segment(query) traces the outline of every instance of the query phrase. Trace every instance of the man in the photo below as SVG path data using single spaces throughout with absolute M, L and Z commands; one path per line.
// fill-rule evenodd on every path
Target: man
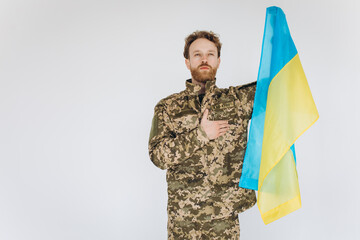
M 149 154 L 152 161 L 156 166 L 162 169 L 167 169 L 168 197 L 168 239 L 184 240 L 191 239 L 239 239 L 240 231 L 239 226 L 238 213 L 252 207 L 257 200 L 254 191 L 238 187 L 247 141 L 247 131 L 248 123 L 251 117 L 256 85 L 255 83 L 224 89 L 217 88 L 215 84 L 215 76 L 220 63 L 220 56 L 221 44 L 217 35 L 212 32 L 202 31 L 196 31 L 188 36 L 185 40 L 184 54 L 186 66 L 190 71 L 193 78 L 186 80 L 186 90 L 169 96 L 161 100 L 155 107 L 149 142 Z

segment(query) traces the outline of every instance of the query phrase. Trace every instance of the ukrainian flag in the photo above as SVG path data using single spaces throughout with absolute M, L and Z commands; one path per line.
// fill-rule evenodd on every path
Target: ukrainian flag
M 285 15 L 279 7 L 267 7 L 265 26 L 260 64 L 252 118 L 250 126 L 249 140 L 245 156 L 241 179 L 239 185 L 240 187 L 258 190 L 258 199 L 257 203 L 263 220 L 266 225 L 300 208 L 301 203 L 298 179 L 296 168 L 296 161 L 294 143 L 307 129 L 315 123 L 319 116 L 304 73 L 296 48 L 290 34 Z

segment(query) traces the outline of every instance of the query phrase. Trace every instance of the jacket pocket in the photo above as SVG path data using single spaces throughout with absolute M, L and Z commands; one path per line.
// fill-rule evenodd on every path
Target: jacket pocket
M 212 119 L 209 119 L 215 121 L 222 120 L 226 120 L 230 123 L 228 124 L 234 124 L 237 122 L 238 114 L 237 116 L 236 106 L 234 101 L 229 101 L 225 102 L 221 102 L 215 105 L 211 106 L 210 118 Z

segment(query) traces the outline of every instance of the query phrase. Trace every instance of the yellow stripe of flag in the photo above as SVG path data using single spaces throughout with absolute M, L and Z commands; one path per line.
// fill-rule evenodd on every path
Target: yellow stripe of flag
M 280 218 L 300 208 L 301 204 L 298 180 L 294 157 L 293 153 L 290 148 L 299 136 L 312 126 L 319 116 L 308 85 L 298 54 L 296 54 L 294 58 L 289 61 L 272 80 L 269 86 L 267 99 L 263 141 L 259 176 L 258 205 L 263 221 L 267 224 Z

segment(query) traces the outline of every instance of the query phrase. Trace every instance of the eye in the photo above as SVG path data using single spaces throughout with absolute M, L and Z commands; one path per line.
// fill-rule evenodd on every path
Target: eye
M 199 55 L 201 54 L 198 53 L 194 54 L 194 56 L 201 56 Z

